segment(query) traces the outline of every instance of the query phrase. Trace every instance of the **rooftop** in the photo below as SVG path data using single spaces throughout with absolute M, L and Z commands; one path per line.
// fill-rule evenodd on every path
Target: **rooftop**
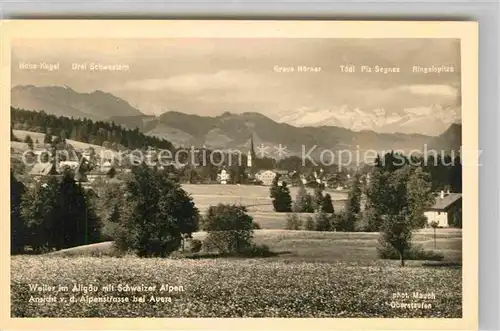
M 442 199 L 441 197 L 441 193 L 437 193 L 436 195 L 436 199 L 434 205 L 429 209 L 431 210 L 444 211 L 451 207 L 453 204 L 462 198 L 462 194 L 460 193 L 444 193 L 444 197 Z
M 57 174 L 57 172 L 53 164 L 51 163 L 36 163 L 33 167 L 30 172 L 31 175 L 53 175 Z

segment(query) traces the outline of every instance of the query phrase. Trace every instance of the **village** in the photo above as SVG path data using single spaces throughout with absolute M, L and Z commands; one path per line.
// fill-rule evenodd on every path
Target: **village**
M 250 137 L 250 147 L 246 155 L 246 164 L 235 168 L 241 171 L 234 171 L 235 167 L 223 165 L 211 168 L 212 174 L 208 174 L 208 179 L 193 174 L 204 174 L 202 165 L 161 160 L 157 155 L 161 155 L 161 150 L 151 147 L 143 151 L 150 167 L 165 172 L 168 178 L 186 185 L 213 185 L 229 186 L 234 185 L 271 186 L 276 179 L 280 187 L 285 184 L 290 187 L 298 187 L 302 186 L 310 188 L 321 187 L 325 190 L 335 192 L 344 197 L 336 200 L 346 200 L 349 189 L 356 178 L 365 185 L 370 183 L 370 174 L 367 169 L 347 172 L 327 172 L 322 168 L 304 173 L 300 173 L 300 169 L 290 171 L 278 168 L 270 169 L 259 169 L 254 165 L 258 159 L 254 150 L 252 137 Z M 29 177 L 33 179 L 33 183 L 42 183 L 53 177 L 61 177 L 66 170 L 73 171 L 75 180 L 81 184 L 84 189 L 91 190 L 97 195 L 107 184 L 114 184 L 123 185 L 130 174 L 133 164 L 140 164 L 139 151 L 124 150 L 118 151 L 101 149 L 97 154 L 94 147 L 77 150 L 72 148 L 58 149 L 52 144 L 39 144 L 30 152 L 32 160 L 36 160 L 29 170 Z M 461 217 L 461 208 L 462 194 L 458 192 L 452 192 L 448 189 L 435 192 L 435 203 L 425 213 L 429 224 L 434 224 L 438 227 L 448 227 L 456 223 Z M 361 198 L 361 204 L 364 209 L 365 197 Z

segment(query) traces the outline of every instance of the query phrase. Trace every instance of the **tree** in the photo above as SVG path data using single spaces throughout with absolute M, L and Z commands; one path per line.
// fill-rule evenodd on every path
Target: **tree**
M 313 213 L 314 211 L 313 200 L 312 196 L 308 193 L 303 184 L 299 188 L 296 199 L 295 199 L 293 211 L 295 212 L 304 213 Z
M 270 196 L 272 200 L 273 207 L 276 212 L 292 212 L 292 201 L 289 189 L 284 181 L 282 185 L 278 185 L 278 176 L 276 176 L 270 189 Z
M 246 207 L 238 205 L 219 204 L 216 206 L 210 206 L 203 221 L 203 228 L 208 234 L 206 241 L 207 247 L 215 247 L 221 253 L 239 253 L 252 245 L 253 231 L 253 218 L 247 214 Z
M 58 192 L 58 183 L 55 178 L 51 178 L 45 183 L 41 184 L 37 184 L 28 190 L 23 196 L 21 205 L 22 207 L 22 217 L 26 220 L 25 233 L 26 244 L 32 247 L 33 251 L 38 253 L 47 250 L 51 250 L 55 245 L 55 238 L 57 238 L 57 233 L 59 217 Z
M 332 214 L 335 212 L 332 200 L 331 195 L 327 193 L 323 198 L 321 205 L 321 212 L 326 213 Z
M 100 238 L 101 223 L 95 212 L 91 199 L 81 186 L 75 182 L 71 171 L 66 171 L 60 183 L 56 178 L 51 178 L 45 183 L 35 185 L 23 196 L 22 207 L 22 215 L 26 220 L 25 233 L 26 243 L 32 247 L 35 252 L 40 252 L 46 250 L 60 249 L 97 242 Z
M 66 144 L 66 139 L 67 135 L 65 131 L 63 130 L 62 130 L 59 136 L 59 142 L 60 142 L 64 144 Z
M 320 212 L 323 204 L 324 197 L 323 194 L 323 189 L 322 185 L 319 185 L 315 187 L 314 191 L 314 195 L 313 202 L 315 211 Z
M 432 186 L 430 180 L 430 175 L 422 170 L 423 169 L 419 167 L 415 169 L 411 169 L 408 176 L 406 188 L 407 198 L 407 202 L 412 221 L 413 228 L 423 228 L 426 224 L 427 219 L 424 215 L 424 213 L 428 208 L 432 206 L 435 201 L 435 199 L 432 193 Z
M 318 231 L 330 231 L 331 229 L 331 216 L 325 213 L 321 212 L 317 214 L 316 215 L 315 226 L 315 230 Z
M 305 224 L 304 226 L 305 230 L 310 231 L 314 231 L 315 229 L 315 224 L 314 220 L 311 216 L 307 216 L 306 219 Z
M 47 144 L 52 144 L 52 134 L 50 130 L 47 130 L 47 131 L 44 138 L 44 143 Z
M 90 196 L 84 190 L 81 185 L 74 180 L 74 174 L 70 171 L 66 171 L 58 187 L 58 215 L 55 221 L 57 225 L 54 230 L 58 234 L 55 238 L 55 248 L 59 249 L 88 244 L 98 242 L 100 238 L 101 223 L 90 200 Z
M 12 125 L 10 128 L 10 140 L 13 141 L 19 141 L 19 140 L 15 135 L 13 131 Z
M 24 249 L 25 241 L 25 224 L 23 216 L 22 218 L 21 207 L 22 197 L 25 191 L 25 188 L 23 184 L 15 178 L 12 170 L 11 169 L 10 178 L 10 190 L 11 194 L 10 198 L 11 204 L 11 218 L 10 222 L 11 226 L 11 254 L 16 254 L 23 253 Z
M 370 206 L 370 207 L 365 208 L 365 209 L 362 214 L 362 218 L 364 226 L 364 227 L 363 231 L 370 232 L 375 232 L 379 231 L 382 221 L 381 217 L 378 213 L 376 208 Z
M 380 246 L 390 245 L 397 251 L 400 256 L 402 267 L 404 264 L 405 252 L 410 248 L 412 231 L 425 225 L 426 219 L 424 215 L 425 210 L 433 203 L 432 187 L 429 174 L 423 171 L 422 167 L 413 167 L 405 163 L 404 165 L 396 167 L 388 167 L 387 169 L 377 168 L 373 173 L 371 183 L 367 188 L 367 209 L 371 211 L 369 216 L 372 220 L 372 224 L 377 225 L 380 221 L 380 229 L 381 235 Z M 393 154 L 387 158 L 393 157 Z
M 171 181 L 161 173 L 156 174 L 161 177 L 163 189 L 161 205 L 163 212 L 172 217 L 176 227 L 181 234 L 182 242 L 182 246 L 184 250 L 185 241 L 192 238 L 192 233 L 198 231 L 199 227 L 200 219 L 199 211 L 195 206 L 194 202 L 187 192 L 181 188 L 180 184 L 175 182 Z
M 29 149 L 33 150 L 34 146 L 33 144 L 34 144 L 32 139 L 30 135 L 26 135 L 26 138 L 25 136 L 24 142 L 28 144 Z
M 411 213 L 405 208 L 396 214 L 388 215 L 384 217 L 381 228 L 381 236 L 380 245 L 390 244 L 399 254 L 401 266 L 404 267 L 405 263 L 405 253 L 411 248 L 412 226 Z
M 139 166 L 133 167 L 132 176 L 127 183 L 127 194 L 125 206 L 122 212 L 120 224 L 115 234 L 115 246 L 122 251 L 132 250 L 142 257 L 165 257 L 181 247 L 183 239 L 190 236 L 198 228 L 199 214 L 190 196 L 181 188 L 179 184 L 171 181 L 159 171 L 153 170 L 143 163 Z
M 460 156 L 456 156 L 451 167 L 450 172 L 450 176 L 449 180 L 450 184 L 450 188 L 452 192 L 456 192 L 461 193 L 462 191 L 462 167 L 461 160 Z
M 292 213 L 287 215 L 287 224 L 286 228 L 289 230 L 300 230 L 302 226 L 302 221 L 300 218 L 296 213 Z
M 360 185 L 360 178 L 359 174 L 356 174 L 352 183 L 351 187 L 349 191 L 347 200 L 346 205 L 346 211 L 349 213 L 353 214 L 357 214 L 360 212 L 361 208 L 361 197 L 362 193 Z
M 433 229 L 434 239 L 434 249 L 436 249 L 436 230 L 439 224 L 437 221 L 432 221 L 430 224 L 430 225 Z
M 360 185 L 360 177 L 358 173 L 354 178 L 352 185 L 350 189 L 346 203 L 345 212 L 345 217 L 343 221 L 341 226 L 342 230 L 347 232 L 354 231 L 356 226 L 356 222 L 359 217 L 361 209 L 361 195 L 362 193 Z
M 111 213 L 109 217 L 108 222 L 113 223 L 119 223 L 120 219 L 120 209 L 118 204 L 115 204 Z

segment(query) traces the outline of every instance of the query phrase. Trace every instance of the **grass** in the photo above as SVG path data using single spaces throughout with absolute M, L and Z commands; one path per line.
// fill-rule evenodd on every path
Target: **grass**
M 183 184 L 182 188 L 191 194 L 197 207 L 203 212 L 210 206 L 220 203 L 231 204 L 239 204 L 247 206 L 250 213 L 256 213 L 270 215 L 274 213 L 268 186 L 252 185 L 224 185 L 214 184 L 210 185 L 196 184 Z M 345 199 L 347 198 L 347 193 L 329 189 L 324 191 L 329 193 L 332 197 L 336 211 L 343 209 Z M 298 187 L 290 187 L 292 199 L 295 199 L 298 191 Z M 313 194 L 314 189 L 308 188 L 309 193 Z M 284 215 L 280 213 L 277 215 Z
M 293 261 L 312 261 L 325 262 L 348 261 L 372 261 L 378 259 L 376 249 L 379 233 L 357 233 L 302 231 L 283 230 L 255 230 L 254 235 L 255 243 L 269 246 L 272 251 L 279 253 L 287 253 L 271 259 Z M 445 261 L 456 262 L 461 262 L 462 252 L 462 245 L 461 230 L 455 229 L 439 229 L 436 234 L 437 240 L 437 252 L 443 253 Z M 52 253 L 53 256 L 114 256 L 112 242 L 105 242 L 96 244 L 67 249 Z M 424 249 L 434 249 L 433 235 L 431 231 L 423 230 L 415 233 L 413 240 L 414 244 L 422 245 Z M 206 236 L 206 232 L 198 232 L 193 234 L 193 238 L 203 240 Z
M 201 259 L 142 259 L 130 256 L 115 258 L 111 241 L 78 247 L 38 256 L 12 256 L 11 261 L 11 316 L 16 317 L 462 317 L 462 271 L 461 267 L 462 245 L 462 231 L 455 229 L 438 229 L 436 235 L 437 250 L 445 256 L 441 264 L 429 264 L 424 261 L 408 261 L 406 268 L 400 268 L 397 261 L 378 260 L 376 248 L 379 234 L 375 233 L 316 232 L 286 230 L 286 213 L 273 213 L 268 187 L 260 186 L 214 185 L 182 185 L 192 195 L 197 207 L 203 212 L 210 206 L 221 202 L 247 205 L 250 213 L 263 229 L 255 231 L 254 242 L 268 246 L 278 255 L 263 259 L 219 258 Z M 434 249 L 434 237 L 432 229 L 415 232 L 413 242 L 427 249 Z M 98 303 L 80 302 L 82 296 L 119 298 L 130 301 L 144 296 L 146 302 Z M 150 293 L 117 291 L 118 284 L 134 286 L 157 286 L 156 290 Z M 39 292 L 29 288 L 37 283 L 52 286 L 68 286 L 68 291 L 56 292 Z M 344 192 L 330 191 L 336 211 L 341 210 L 346 196 Z M 423 303 L 429 304 L 430 309 L 407 309 L 390 306 L 405 303 Z M 85 293 L 71 290 L 75 284 L 87 287 L 94 284 L 98 291 Z M 58 302 L 42 303 L 30 302 L 30 298 L 42 298 L 52 296 L 57 297 Z M 413 292 L 431 293 L 433 298 L 425 300 L 411 298 Z M 182 286 L 183 291 L 160 291 L 161 284 L 172 286 Z M 408 293 L 410 299 L 394 299 L 395 293 Z M 164 302 L 148 302 L 151 296 L 164 298 Z M 194 233 L 194 238 L 204 240 L 206 232 Z M 85 148 L 87 144 L 70 141 L 77 148 Z M 14 149 L 26 148 L 24 143 L 14 143 Z M 115 289 L 105 292 L 104 285 L 115 285 Z M 23 132 L 15 130 L 15 136 L 24 140 Z M 31 133 L 33 138 L 43 142 L 43 134 L 39 137 Z M 291 188 L 293 199 L 298 188 Z M 73 296 L 77 302 L 69 302 Z
M 461 230 L 439 228 L 437 232 L 438 250 L 446 256 L 441 264 L 429 264 L 424 261 L 408 261 L 406 268 L 399 267 L 397 261 L 377 260 L 376 249 L 377 233 L 358 233 L 267 230 L 255 230 L 255 243 L 268 245 L 278 256 L 266 258 L 141 259 L 133 256 L 112 257 L 112 242 L 108 242 L 73 248 L 39 256 L 12 256 L 11 264 L 12 317 L 319 317 L 461 317 L 462 301 Z M 109 284 L 156 286 L 156 290 L 150 293 L 134 292 L 104 291 L 102 287 Z M 433 247 L 433 232 L 425 230 L 415 233 L 414 242 L 429 248 Z M 68 286 L 68 291 L 55 293 L 30 291 L 30 284 L 44 284 L 50 286 Z M 78 301 L 85 295 L 92 297 L 113 297 L 130 302 L 112 303 Z M 31 297 L 45 297 L 50 295 L 64 301 L 40 304 L 29 301 Z M 86 293 L 71 290 L 75 284 L 95 285 L 98 291 Z M 421 303 L 430 304 L 429 309 L 402 309 L 392 305 Z M 170 292 L 160 291 L 161 284 L 183 287 L 184 291 Z M 426 300 L 410 298 L 414 292 L 431 293 L 433 297 Z M 392 298 L 397 293 L 408 293 L 409 299 Z M 151 297 L 163 297 L 167 302 L 149 302 Z M 194 234 L 194 238 L 203 240 L 207 233 L 199 232 Z M 143 294 L 145 302 L 131 302 L 133 297 L 142 299 Z M 77 302 L 67 303 L 73 295 Z
M 20 130 L 13 130 L 14 136 L 18 138 L 22 142 L 11 142 L 11 146 L 24 151 L 29 149 L 26 143 L 23 142 L 26 136 L 29 134 L 35 144 L 36 139 L 41 145 L 43 142 L 45 137 L 44 133 Z M 97 145 L 90 144 L 75 140 L 67 139 L 67 143 L 72 145 L 75 149 L 82 150 L 89 149 L 87 148 L 91 147 L 95 149 L 96 153 L 100 153 L 101 150 L 105 150 L 105 148 L 101 146 Z
M 263 259 L 226 259 L 192 260 L 121 258 L 102 258 L 82 257 L 70 258 L 39 256 L 18 256 L 11 259 L 12 316 L 17 317 L 255 317 L 461 317 L 461 269 L 443 267 L 431 268 L 412 266 L 401 268 L 391 261 L 362 262 L 358 261 L 340 261 L 329 263 L 295 262 Z M 68 292 L 44 293 L 29 290 L 29 284 L 45 284 L 51 286 L 68 286 Z M 82 296 L 128 298 L 129 302 L 113 303 L 93 303 L 81 302 Z M 430 293 L 435 297 L 427 300 L 417 299 L 393 299 L 395 293 L 407 293 L 411 296 L 413 292 Z M 118 284 L 133 286 L 157 286 L 153 292 L 118 292 Z M 425 303 L 431 305 L 430 309 L 405 309 L 391 307 L 391 303 Z M 62 301 L 42 304 L 29 302 L 30 297 L 43 297 L 51 294 Z M 95 285 L 98 291 L 85 293 L 71 290 L 76 283 L 85 286 Z M 161 284 L 176 286 L 178 291 L 160 291 Z M 104 292 L 102 286 L 115 284 L 114 291 Z M 150 302 L 151 297 L 164 297 L 166 302 Z M 144 297 L 145 302 L 132 302 L 133 297 L 140 298 Z M 77 302 L 68 303 L 73 295 Z

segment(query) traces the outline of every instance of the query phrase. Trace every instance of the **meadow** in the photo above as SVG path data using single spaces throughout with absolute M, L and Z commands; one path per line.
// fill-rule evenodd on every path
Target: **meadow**
M 188 192 L 192 197 L 197 207 L 202 213 L 206 211 L 209 206 L 220 203 L 245 205 L 250 213 L 263 228 L 278 229 L 284 229 L 286 224 L 286 214 L 282 213 L 275 213 L 272 204 L 270 196 L 270 187 L 258 185 L 226 185 L 212 184 L 208 185 L 200 184 L 182 184 L 182 188 Z M 332 198 L 335 210 L 338 211 L 343 210 L 347 197 L 347 193 L 343 191 L 339 191 L 327 188 L 324 192 L 330 194 Z M 293 200 L 298 194 L 298 187 L 290 187 L 290 193 Z M 313 195 L 314 189 L 308 187 L 307 191 Z M 264 224 L 269 221 L 269 225 Z
M 41 256 L 12 256 L 11 264 L 12 316 L 19 317 L 215 317 L 461 317 L 461 287 L 462 267 L 447 262 L 459 263 L 461 259 L 461 230 L 439 229 L 437 236 L 437 250 L 445 254 L 445 263 L 434 264 L 411 260 L 404 269 L 398 266 L 398 262 L 377 260 L 375 246 L 378 235 L 373 233 L 355 233 L 265 230 L 255 230 L 255 241 L 267 245 L 280 255 L 271 258 L 249 259 L 230 258 L 218 259 L 191 259 L 181 258 L 159 259 L 142 259 L 130 256 L 119 258 L 111 257 L 112 243 L 108 242 L 70 249 Z M 429 231 L 421 231 L 415 234 L 414 242 L 433 249 L 433 234 Z M 44 284 L 50 286 L 68 286 L 68 292 L 37 292 L 30 288 L 30 284 Z M 149 292 L 119 291 L 118 285 L 123 291 L 124 285 L 157 287 Z M 57 302 L 42 303 L 30 302 L 30 298 L 42 298 L 51 295 L 57 298 Z M 114 290 L 104 291 L 103 285 L 114 284 Z M 206 233 L 195 233 L 195 238 L 203 239 Z M 92 285 L 96 285 L 96 291 L 84 293 Z M 408 299 L 397 297 L 398 293 L 407 293 Z M 73 291 L 75 284 L 81 284 L 80 291 Z M 161 284 L 168 284 L 165 291 L 161 291 Z M 122 302 L 99 302 L 99 300 L 113 300 Z M 402 308 L 406 304 L 417 308 Z M 77 302 L 70 302 L 72 295 Z M 89 303 L 90 296 L 95 302 Z
M 254 233 L 254 243 L 266 245 L 278 255 L 267 258 L 187 258 L 181 253 L 167 259 L 142 259 L 132 256 L 116 257 L 112 241 L 82 246 L 38 256 L 11 256 L 11 317 L 462 317 L 462 231 L 458 229 L 437 229 L 435 242 L 433 231 L 428 229 L 414 233 L 413 243 L 428 249 L 434 249 L 444 255 L 443 262 L 408 261 L 406 267 L 400 268 L 398 261 L 378 260 L 376 249 L 379 233 L 358 233 L 301 231 L 285 230 L 287 213 L 274 213 L 269 195 L 269 187 L 237 185 L 195 185 L 183 184 L 183 188 L 191 195 L 200 212 L 204 213 L 209 206 L 224 203 L 245 205 L 261 228 Z M 347 196 L 346 192 L 327 190 L 332 197 L 336 212 L 342 210 Z M 196 232 L 193 237 L 202 241 L 206 236 L 205 232 Z M 152 290 L 145 292 L 122 290 L 144 288 Z M 297 193 L 297 187 L 290 187 L 293 200 Z M 14 143 L 16 148 L 24 147 L 25 143 Z M 22 139 L 22 131 L 13 131 Z M 37 285 L 46 289 L 39 292 Z M 41 140 L 42 136 L 32 137 Z
M 24 151 L 30 150 L 28 146 L 24 141 L 24 140 L 28 134 L 32 139 L 36 146 L 36 141 L 38 141 L 41 145 L 43 142 L 46 134 L 37 132 L 20 130 L 13 130 L 14 135 L 21 141 L 19 142 L 11 142 L 11 146 L 17 150 Z M 79 141 L 67 139 L 67 143 L 71 145 L 78 150 L 85 150 L 91 147 L 98 153 L 105 149 L 104 147 L 97 145 L 90 144 Z

